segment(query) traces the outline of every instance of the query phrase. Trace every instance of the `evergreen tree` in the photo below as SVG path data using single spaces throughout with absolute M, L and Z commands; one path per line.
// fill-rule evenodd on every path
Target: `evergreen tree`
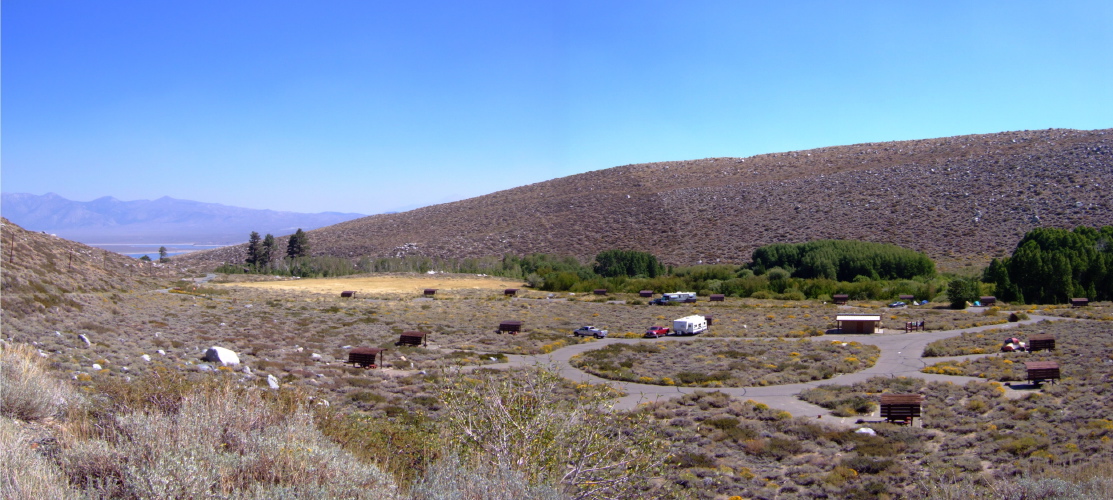
M 299 227 L 295 234 L 290 237 L 287 248 L 287 257 L 292 258 L 305 257 L 309 255 L 310 251 L 310 245 L 307 233 L 306 233 Z
M 268 232 L 262 242 L 259 263 L 257 264 L 261 267 L 269 267 L 275 253 L 276 242 L 274 236 Z
M 261 254 L 261 237 L 257 232 L 253 231 L 250 233 L 247 251 L 247 258 L 245 259 L 245 263 L 251 266 L 255 266 L 258 264 Z
M 168 252 L 165 246 L 160 246 L 158 251 L 159 255 L 159 262 L 165 263 L 171 260 L 167 257 Z

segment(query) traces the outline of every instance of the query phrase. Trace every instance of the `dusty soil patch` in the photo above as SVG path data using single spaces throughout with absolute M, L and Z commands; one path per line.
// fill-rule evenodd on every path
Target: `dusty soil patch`
M 477 291 L 502 293 L 506 288 L 521 288 L 521 281 L 495 277 L 482 277 L 471 275 L 456 275 L 440 274 L 432 275 L 410 274 L 385 274 L 383 275 L 366 275 L 338 278 L 296 279 L 260 282 L 227 284 L 221 285 L 273 290 L 296 291 L 325 294 L 339 294 L 344 291 L 356 291 L 358 296 L 403 295 L 422 295 L 424 289 L 438 289 L 436 296 L 452 296 L 467 295 Z

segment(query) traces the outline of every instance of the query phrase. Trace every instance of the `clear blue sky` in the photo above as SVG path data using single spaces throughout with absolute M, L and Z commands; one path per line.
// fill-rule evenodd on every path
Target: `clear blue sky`
M 58 194 L 79 201 L 109 195 L 126 200 L 170 197 L 278 210 L 376 213 L 460 199 L 581 172 L 634 163 L 757 154 L 845 144 L 1055 127 L 1085 129 L 1113 128 L 1113 1 L 910 2 L 574 1 L 438 2 L 402 1 L 95 1 L 7 0 L 2 3 L 2 191 Z

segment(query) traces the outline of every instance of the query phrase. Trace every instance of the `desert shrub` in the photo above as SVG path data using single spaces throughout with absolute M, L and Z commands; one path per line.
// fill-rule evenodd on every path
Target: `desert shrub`
M 932 342 L 925 347 L 922 353 L 922 357 L 943 357 L 976 354 L 997 353 L 1004 338 L 1020 335 L 1013 331 L 1006 332 L 999 330 L 993 329 L 982 332 L 969 332 Z
M 0 341 L 0 414 L 15 419 L 30 421 L 40 420 L 58 414 L 66 405 L 75 401 L 76 394 L 69 385 L 55 378 L 47 372 L 42 359 L 33 348 L 24 344 L 11 344 Z
M 370 391 L 359 391 L 351 394 L 350 398 L 354 401 L 366 403 L 379 403 L 384 402 L 388 399 L 386 397 L 377 393 Z
M 674 455 L 669 461 L 670 464 L 680 468 L 712 468 L 716 467 L 716 462 L 714 458 L 700 452 L 686 451 Z
M 613 393 L 600 387 L 582 385 L 572 397 L 566 396 L 566 383 L 552 370 L 540 366 L 509 373 L 478 372 L 441 379 L 438 394 L 445 409 L 442 440 L 465 461 L 487 462 L 500 470 L 516 470 L 530 484 L 552 484 L 566 495 L 578 498 L 601 496 L 622 497 L 655 472 L 663 459 L 652 425 L 646 424 L 644 414 L 616 413 L 608 411 Z
M 840 465 L 853 470 L 861 474 L 877 474 L 886 470 L 895 464 L 894 460 L 886 459 L 881 459 L 863 456 L 857 456 L 843 459 Z
M 19 500 L 27 500 L 79 498 L 78 492 L 70 487 L 66 477 L 58 467 L 45 455 L 36 449 L 38 445 L 31 436 L 12 420 L 6 417 L 0 417 L 0 481 L 0 496 L 6 499 Z
M 710 339 L 679 342 L 664 342 L 629 344 L 613 344 L 575 356 L 570 360 L 574 366 L 601 377 L 657 385 L 720 386 L 739 387 L 757 385 L 770 385 L 826 379 L 837 373 L 847 373 L 860 370 L 873 365 L 879 354 L 878 347 L 852 342 L 816 342 L 803 339 L 795 342 L 740 340 L 731 341 Z
M 920 370 L 922 373 L 936 374 L 973 376 L 1000 381 L 1018 381 L 1026 379 L 1027 373 L 1024 368 L 1023 360 L 1026 359 L 1026 353 L 1005 353 L 1000 357 L 988 357 L 959 361 L 945 361 L 928 366 Z
M 564 498 L 558 490 L 546 484 L 530 484 L 521 472 L 494 464 L 477 461 L 466 463 L 456 455 L 449 455 L 431 464 L 423 476 L 412 488 L 411 497 L 415 499 L 446 500 L 468 499 L 515 500 L 528 498 L 542 500 L 560 500 Z
M 299 497 L 361 497 L 373 492 L 379 498 L 397 497 L 397 489 L 392 479 L 373 465 L 361 462 L 328 439 L 315 427 L 313 417 L 294 400 L 281 398 L 266 400 L 260 391 L 227 385 L 190 392 L 182 396 L 176 411 L 140 411 L 115 414 L 96 438 L 72 443 L 58 460 L 72 482 L 100 496 L 154 498 L 194 498 L 235 495 L 250 498 Z

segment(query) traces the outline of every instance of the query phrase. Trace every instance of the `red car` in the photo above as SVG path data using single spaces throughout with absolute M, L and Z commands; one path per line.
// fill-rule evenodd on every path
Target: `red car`
M 665 327 L 657 326 L 653 326 L 649 328 L 644 336 L 646 338 L 658 338 L 669 334 L 669 328 Z

